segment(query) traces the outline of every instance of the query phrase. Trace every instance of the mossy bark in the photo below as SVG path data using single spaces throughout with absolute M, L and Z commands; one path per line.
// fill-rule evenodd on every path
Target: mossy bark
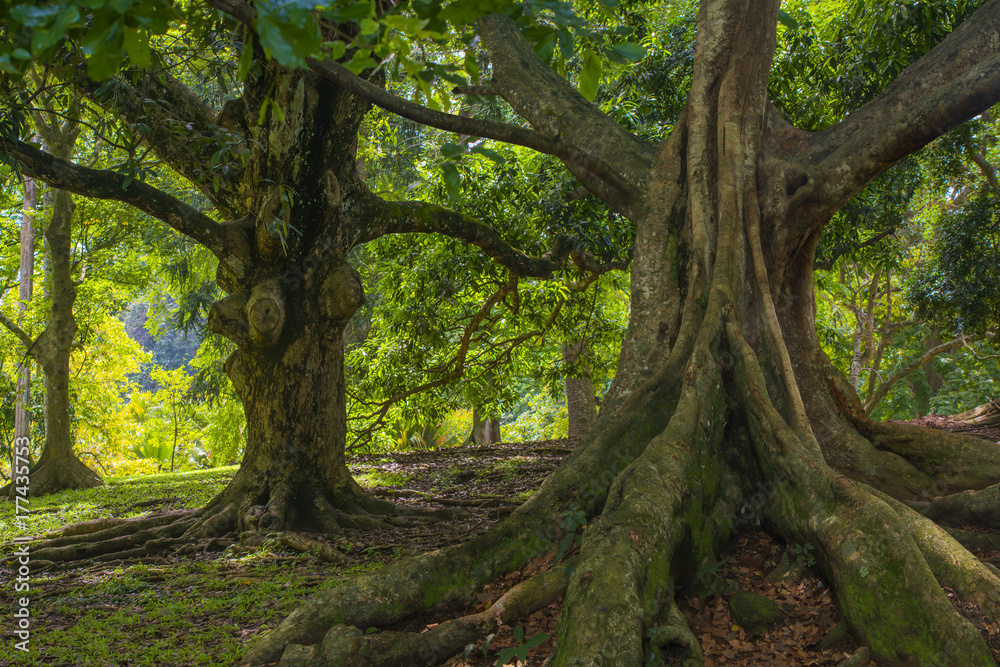
M 948 81 L 961 100 L 955 123 L 1000 97 L 1000 81 L 993 82 L 990 96 L 969 90 L 982 79 L 963 75 L 998 55 L 989 31 L 1000 27 L 1000 3 L 991 3 L 870 106 L 827 133 L 812 135 L 795 129 L 765 100 L 779 2 L 704 1 L 700 11 L 694 73 L 686 110 L 662 146 L 640 200 L 622 202 L 623 189 L 605 199 L 637 220 L 630 323 L 615 379 L 594 432 L 527 504 L 489 532 L 459 547 L 423 555 L 324 592 L 304 604 L 244 657 L 252 665 L 294 655 L 302 665 L 320 664 L 323 644 L 342 646 L 345 661 L 361 654 L 352 628 L 385 627 L 420 612 L 462 603 L 489 580 L 553 549 L 564 536 L 562 518 L 567 510 L 582 511 L 588 520 L 577 561 L 570 572 L 551 665 L 639 665 L 671 655 L 704 664 L 704 658 L 674 599 L 736 532 L 759 523 L 788 542 L 815 546 L 817 567 L 833 588 L 849 627 L 882 665 L 994 665 L 990 650 L 976 629 L 954 609 L 941 586 L 955 586 L 993 619 L 1000 594 L 995 576 L 933 522 L 899 501 L 1000 482 L 1000 456 L 981 442 L 870 422 L 846 379 L 833 368 L 816 341 L 811 273 L 818 235 L 838 207 L 887 165 L 942 131 L 899 111 L 931 104 L 927 81 Z M 496 85 L 506 100 L 542 129 L 556 107 L 575 92 L 538 85 L 551 78 L 504 20 L 492 16 L 480 22 L 485 43 L 496 59 Z M 574 114 L 586 114 L 575 98 L 564 106 L 562 136 L 592 137 L 601 122 L 573 124 Z M 643 183 L 641 149 L 618 165 L 624 183 Z M 989 488 L 967 504 L 971 511 L 991 499 Z M 591 150 L 606 157 L 614 141 Z

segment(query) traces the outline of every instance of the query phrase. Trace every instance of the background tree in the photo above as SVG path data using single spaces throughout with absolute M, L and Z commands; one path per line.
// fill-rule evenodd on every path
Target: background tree
M 78 458 L 73 451 L 73 436 L 71 428 L 70 365 L 71 346 L 78 329 L 73 310 L 76 293 L 72 255 L 72 223 L 75 206 L 69 193 L 57 190 L 52 195 L 52 215 L 45 231 L 47 257 L 51 266 L 51 304 L 45 329 L 36 339 L 5 317 L 0 317 L 0 322 L 19 338 L 28 356 L 37 361 L 43 371 L 45 380 L 45 445 L 38 460 L 30 469 L 31 483 L 29 487 L 31 495 L 42 495 L 67 488 L 90 488 L 103 483 L 99 476 Z M 54 117 L 44 118 L 39 114 L 35 114 L 34 123 L 50 153 L 63 161 L 72 157 L 79 132 L 79 104 L 73 99 L 68 105 L 67 119 L 63 122 Z M 34 261 L 26 265 L 22 260 L 22 271 L 32 273 Z M 1 490 L 13 494 L 14 483 Z M 27 252 L 34 252 L 33 244 L 29 243 Z M 31 201 L 26 192 L 26 201 Z

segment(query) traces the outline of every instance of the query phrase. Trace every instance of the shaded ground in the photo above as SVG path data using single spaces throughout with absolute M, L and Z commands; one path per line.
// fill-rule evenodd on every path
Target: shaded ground
M 426 522 L 419 526 L 346 535 L 330 544 L 355 560 L 351 565 L 333 564 L 293 551 L 271 538 L 256 546 L 234 544 L 223 551 L 59 568 L 33 569 L 30 593 L 32 655 L 14 651 L 10 612 L 14 608 L 13 569 L 0 566 L 0 608 L 5 609 L 0 640 L 0 665 L 139 666 L 232 665 L 256 636 L 277 624 L 312 591 L 333 586 L 358 573 L 375 570 L 391 560 L 458 542 L 484 531 L 526 499 L 575 447 L 571 440 L 552 441 L 356 457 L 350 469 L 365 488 L 400 503 L 465 510 L 460 520 Z M 842 625 L 830 590 L 806 566 L 813 564 L 810 545 L 791 545 L 791 551 L 761 531 L 739 535 L 716 563 L 705 565 L 695 574 L 700 588 L 680 591 L 681 609 L 706 652 L 706 665 L 835 665 L 854 653 L 858 646 Z M 131 516 L 154 510 L 199 507 L 229 482 L 236 468 L 110 481 L 106 486 L 32 501 L 30 523 L 24 532 L 12 527 L 13 505 L 0 502 L 3 543 L 18 534 L 38 534 L 72 522 L 105 517 Z M 527 650 L 528 665 L 541 665 L 552 649 L 561 599 L 513 627 L 503 626 L 488 645 L 480 642 L 446 663 L 451 667 L 496 665 L 499 651 L 522 644 L 538 634 L 537 645 Z M 784 614 L 778 623 L 756 637 L 734 622 L 728 603 L 737 589 L 761 594 L 775 601 Z M 493 583 L 465 613 L 483 610 L 516 583 L 549 565 L 555 553 Z M 986 623 L 973 605 L 956 599 L 954 604 L 979 626 L 995 651 L 1000 647 L 1000 626 Z M 464 610 L 454 610 L 445 616 L 414 619 L 406 629 L 429 627 Z M 988 563 L 1000 563 L 1000 550 L 976 554 Z

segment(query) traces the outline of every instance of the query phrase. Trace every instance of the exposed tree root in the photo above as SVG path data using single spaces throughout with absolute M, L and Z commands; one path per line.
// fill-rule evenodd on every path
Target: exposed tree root
M 936 498 L 920 508 L 922 514 L 933 521 L 951 526 L 963 526 L 972 525 L 995 529 L 1000 528 L 1000 485 L 995 485 L 975 491 L 971 490 Z
M 394 667 L 419 661 L 419 664 L 435 665 L 462 651 L 465 646 L 496 630 L 500 624 L 508 624 L 550 604 L 565 588 L 571 563 L 564 566 L 552 568 L 514 586 L 485 611 L 443 622 L 424 632 L 381 632 L 377 634 L 364 634 L 356 627 L 336 624 L 328 631 L 320 644 L 308 646 L 289 644 L 278 665 L 292 667 L 308 665 L 314 667 Z
M 296 551 L 313 555 L 327 562 L 340 563 L 350 563 L 355 561 L 330 545 L 318 541 L 300 534 L 289 531 L 284 531 L 277 534 L 279 542 L 284 545 Z
M 548 665 L 642 664 L 651 655 L 703 665 L 701 649 L 673 599 L 678 586 L 690 586 L 698 570 L 708 568 L 722 543 L 731 538 L 742 515 L 753 522 L 758 512 L 787 543 L 814 544 L 819 567 L 836 592 L 845 619 L 876 660 L 888 665 L 994 665 L 990 651 L 976 628 L 957 611 L 941 588 L 946 585 L 992 617 L 998 610 L 1000 580 L 935 523 L 886 494 L 842 476 L 828 466 L 810 429 L 790 428 L 768 393 L 769 382 L 732 316 L 715 311 L 726 331 L 705 327 L 684 368 L 682 391 L 658 374 L 650 383 L 651 391 L 627 404 L 631 409 L 579 449 L 530 501 L 485 535 L 459 546 L 415 557 L 316 595 L 249 651 L 244 660 L 255 665 L 278 660 L 287 665 L 375 664 L 371 655 L 390 656 L 385 664 L 432 664 L 490 630 L 477 615 L 444 623 L 436 633 L 361 635 L 356 628 L 388 628 L 422 611 L 467 604 L 482 586 L 552 548 L 560 534 L 552 527 L 564 510 L 577 508 L 593 519 L 585 530 L 578 562 L 570 575 L 558 628 L 559 644 Z M 596 482 L 584 483 L 602 468 L 607 472 Z M 721 345 L 732 354 L 718 354 Z
M 918 516 L 901 504 L 890 505 L 869 488 L 838 475 L 825 465 L 816 447 L 802 446 L 801 440 L 808 436 L 789 430 L 768 399 L 763 376 L 753 351 L 742 339 L 737 328 L 730 323 L 727 335 L 736 355 L 734 378 L 738 396 L 745 396 L 744 407 L 760 459 L 770 461 L 787 482 L 765 508 L 765 515 L 790 542 L 815 544 L 819 566 L 836 591 L 843 614 L 858 638 L 872 649 L 874 659 L 888 663 L 995 665 L 987 645 L 974 627 L 956 611 L 942 590 L 931 563 L 940 566 L 936 548 L 928 559 L 900 512 L 909 517 Z M 939 530 L 935 535 L 961 551 L 965 551 Z

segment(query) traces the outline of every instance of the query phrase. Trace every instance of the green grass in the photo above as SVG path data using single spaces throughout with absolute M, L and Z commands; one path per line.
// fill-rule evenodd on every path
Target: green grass
M 363 468 L 359 467 L 352 471 L 355 480 L 362 486 L 366 488 L 383 487 L 404 487 L 411 476 L 401 473 L 381 471 L 376 468 Z
M 229 483 L 239 466 L 228 466 L 214 469 L 133 477 L 107 477 L 104 486 L 83 490 L 69 490 L 39 498 L 31 498 L 21 507 L 29 509 L 24 528 L 18 528 L 14 523 L 15 504 L 10 502 L 0 502 L 0 539 L 5 541 L 11 537 L 36 535 L 52 531 L 69 524 L 101 518 L 138 516 L 165 507 L 165 505 L 135 508 L 125 511 L 130 505 L 160 498 L 177 498 L 170 506 L 176 508 L 197 508 L 202 506 Z
M 230 550 L 211 560 L 188 559 L 163 565 L 139 564 L 123 567 L 108 566 L 34 575 L 30 581 L 31 653 L 9 650 L 14 637 L 3 635 L 0 667 L 17 665 L 140 666 L 233 665 L 260 633 L 276 625 L 315 590 L 336 585 L 356 573 L 379 567 L 374 563 L 346 568 L 329 565 L 266 544 L 248 554 Z M 0 503 L 3 543 L 17 535 L 41 534 L 75 522 L 105 517 L 139 515 L 162 506 L 121 512 L 134 503 L 160 498 L 177 497 L 173 507 L 200 507 L 225 486 L 236 471 L 235 467 L 132 478 L 107 478 L 105 486 L 81 491 L 68 491 L 29 501 L 28 525 L 23 531 L 12 526 L 14 503 Z M 14 594 L 7 571 L 0 579 L 0 609 L 14 609 Z M 6 618 L 0 632 L 8 630 Z

